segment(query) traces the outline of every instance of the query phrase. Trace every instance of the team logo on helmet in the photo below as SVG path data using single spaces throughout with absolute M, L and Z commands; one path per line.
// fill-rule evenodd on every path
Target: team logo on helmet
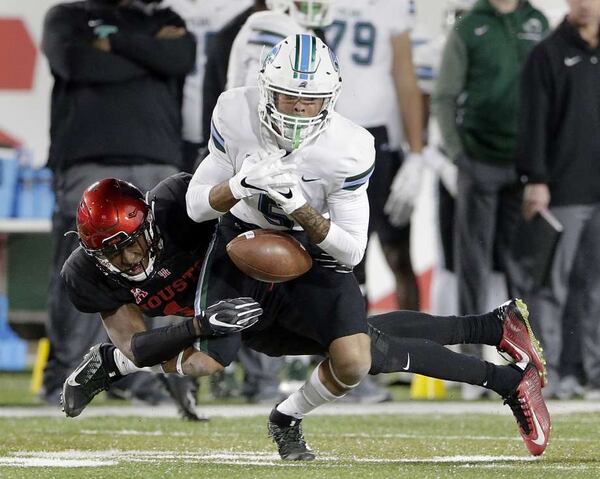
M 279 52 L 281 48 L 281 44 L 279 44 L 274 47 L 271 50 L 266 56 L 263 61 L 263 68 L 272 63 Z
M 337 56 L 334 52 L 333 50 L 329 49 L 329 52 L 332 64 L 336 72 L 339 72 L 340 70 L 339 62 Z

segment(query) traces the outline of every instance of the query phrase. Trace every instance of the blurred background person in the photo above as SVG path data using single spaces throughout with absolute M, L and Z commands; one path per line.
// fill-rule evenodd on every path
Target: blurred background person
M 474 4 L 476 0 L 447 0 L 441 17 L 442 31 L 433 37 L 427 32 L 416 31 L 413 37 L 413 59 L 419 87 L 423 96 L 427 143 L 430 151 L 434 152 L 435 158 L 431 154 L 424 157 L 426 165 L 433 171 L 435 184 L 432 192 L 436 211 L 435 218 L 435 229 L 438 260 L 431 285 L 431 312 L 438 314 L 457 314 L 457 292 L 454 270 L 454 218 L 457 175 L 457 168 L 454 162 L 447 157 L 435 117 L 431 113 L 430 101 L 439 72 L 443 50 L 448 35 L 456 23 Z
M 182 165 L 181 142 L 181 101 L 183 80 L 195 65 L 195 42 L 181 18 L 169 9 L 159 9 L 155 3 L 125 0 L 88 0 L 58 4 L 48 11 L 45 18 L 42 39 L 42 51 L 46 55 L 54 81 L 51 102 L 50 148 L 47 165 L 53 170 L 56 205 L 53 221 L 54 253 L 47 332 L 51 345 L 51 355 L 44 372 L 42 397 L 51 404 L 58 404 L 62 383 L 90 346 L 106 338 L 99 317 L 78 312 L 70 302 L 59 276 L 63 263 L 78 244 L 77 235 L 64 235 L 75 228 L 75 215 L 79 200 L 85 188 L 95 181 L 107 177 L 114 177 L 133 182 L 147 191 L 164 178 L 178 171 Z M 155 402 L 157 387 L 146 384 L 133 392 L 139 398 Z
M 210 38 L 207 45 L 206 62 L 202 92 L 203 111 L 202 116 L 202 138 L 209 138 L 212 113 L 219 97 L 226 87 L 230 55 L 233 43 L 242 27 L 253 13 L 267 9 L 265 0 L 255 0 L 254 4 L 244 10 L 234 17 Z M 208 154 L 207 149 L 203 154 Z
M 201 148 L 206 146 L 207 141 L 202 134 L 202 120 L 203 108 L 202 104 L 206 59 L 207 52 L 212 38 L 221 28 L 235 16 L 252 5 L 252 0 L 203 0 L 199 1 L 189 0 L 163 0 L 160 7 L 169 7 L 182 17 L 185 22 L 187 29 L 196 38 L 196 59 L 194 68 L 187 76 L 184 83 L 182 112 L 183 120 L 183 170 L 192 173 Z
M 457 277 L 459 314 L 474 314 L 485 310 L 487 306 L 490 278 L 496 258 L 500 270 L 505 274 L 509 296 L 515 296 L 514 278 L 518 273 L 517 266 L 510 256 L 510 246 L 515 226 L 520 215 L 522 189 L 515 168 L 515 156 L 520 73 L 525 60 L 532 47 L 542 39 L 548 28 L 548 23 L 544 15 L 526 0 L 478 0 L 470 11 L 459 20 L 448 36 L 432 100 L 432 108 L 440 128 L 445 153 L 458 165 L 458 175 L 455 218 L 455 270 Z M 463 390 L 464 399 L 477 399 L 481 394 L 481 390 L 466 386 Z M 481 355 L 481 349 L 465 350 L 470 353 Z
M 599 232 L 598 227 L 600 203 L 600 88 L 600 0 L 568 0 L 569 11 L 565 19 L 551 35 L 534 48 L 523 70 L 522 81 L 519 153 L 517 164 L 524 185 L 523 214 L 527 220 L 547 208 L 564 227 L 554 255 L 548 285 L 538 285 L 526 295 L 532 311 L 535 328 L 545 350 L 548 363 L 549 385 L 545 394 L 566 399 L 582 393 L 580 366 L 582 356 L 593 398 L 600 389 L 600 351 L 599 344 L 598 293 L 600 289 Z

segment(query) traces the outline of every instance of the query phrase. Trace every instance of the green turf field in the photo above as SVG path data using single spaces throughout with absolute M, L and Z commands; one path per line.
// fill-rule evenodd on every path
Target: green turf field
M 557 405 L 551 442 L 545 455 L 538 459 L 531 458 L 522 444 L 512 417 L 506 414 L 470 414 L 468 403 L 462 413 L 444 414 L 437 403 L 436 413 L 419 413 L 377 414 L 372 407 L 364 409 L 368 414 L 313 416 L 305 419 L 305 431 L 310 444 L 318 453 L 318 460 L 312 463 L 284 463 L 279 460 L 274 446 L 266 436 L 265 415 L 236 418 L 214 416 L 209 423 L 187 423 L 175 418 L 153 417 L 95 417 L 90 412 L 75 420 L 58 417 L 15 417 L 19 411 L 31 412 L 36 409 L 33 399 L 23 390 L 22 395 L 28 401 L 4 400 L 23 386 L 24 379 L 12 379 L 0 374 L 0 402 L 6 412 L 0 419 L 0 478 L 218 478 L 225 479 L 248 478 L 437 478 L 451 477 L 472 478 L 544 478 L 600 477 L 600 413 L 566 413 Z M 401 409 L 411 410 L 414 404 L 408 401 L 398 403 Z M 230 404 L 232 413 L 239 413 L 243 406 Z M 1 388 L 10 383 L 13 387 L 12 392 Z M 449 403 L 443 407 L 457 407 L 456 403 Z M 27 407 L 14 408 L 14 403 Z

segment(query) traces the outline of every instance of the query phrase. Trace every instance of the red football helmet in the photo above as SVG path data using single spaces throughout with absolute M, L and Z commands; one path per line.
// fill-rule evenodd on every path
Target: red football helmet
M 130 280 L 137 281 L 147 279 L 152 271 L 155 259 L 160 249 L 161 242 L 153 220 L 152 210 L 145 200 L 140 190 L 130 183 L 114 178 L 107 178 L 93 184 L 84 191 L 77 212 L 77 230 L 83 249 L 97 260 L 101 267 L 111 273 L 118 273 Z M 127 275 L 114 266 L 109 259 L 121 250 L 136 241 L 143 233 L 148 246 L 149 254 L 148 263 L 143 272 L 135 276 Z

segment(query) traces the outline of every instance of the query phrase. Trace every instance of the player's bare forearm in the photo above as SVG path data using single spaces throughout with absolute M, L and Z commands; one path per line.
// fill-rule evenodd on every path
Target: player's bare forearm
M 210 190 L 209 195 L 209 202 L 211 207 L 217 211 L 222 212 L 226 212 L 230 210 L 239 200 L 234 197 L 229 186 L 229 181 L 225 181 L 221 183 L 216 185 Z
M 423 117 L 424 117 L 422 96 L 415 79 L 414 85 L 406 84 L 398 87 L 399 97 L 403 121 L 406 133 L 406 137 L 411 151 L 416 152 L 420 152 L 423 148 Z
M 330 221 L 322 216 L 318 211 L 308 204 L 306 204 L 292 213 L 293 219 L 302 226 L 310 241 L 315 244 L 321 243 L 326 237 L 329 231 L 330 225 Z
M 133 354 L 131 350 L 131 339 L 133 335 L 147 330 L 144 318 L 139 307 L 134 304 L 126 304 L 111 312 L 105 312 L 101 313 L 103 324 L 108 335 L 115 346 L 122 351 L 124 355 L 133 361 Z
M 392 39 L 394 55 L 394 63 L 393 67 L 395 84 L 407 140 L 411 151 L 416 152 L 420 152 L 423 147 L 423 115 L 423 101 L 421 92 L 418 86 L 412 58 L 410 37 L 408 33 L 404 33 Z

